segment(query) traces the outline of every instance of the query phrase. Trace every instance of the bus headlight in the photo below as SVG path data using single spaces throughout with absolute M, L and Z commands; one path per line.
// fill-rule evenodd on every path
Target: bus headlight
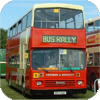
M 78 81 L 78 85 L 82 85 L 84 83 L 82 81 Z
M 40 80 L 39 82 L 38 80 L 36 84 L 38 85 L 36 86 L 38 86 L 42 85 L 41 84 Z

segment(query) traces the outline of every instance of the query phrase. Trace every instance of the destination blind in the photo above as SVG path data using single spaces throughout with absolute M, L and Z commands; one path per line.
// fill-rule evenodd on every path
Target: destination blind
M 77 37 L 75 36 L 48 36 L 46 35 L 42 37 L 43 44 L 44 43 L 77 43 Z

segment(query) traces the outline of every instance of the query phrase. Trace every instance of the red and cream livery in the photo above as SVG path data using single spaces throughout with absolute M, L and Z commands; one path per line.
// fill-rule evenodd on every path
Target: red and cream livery
M 99 51 L 100 45 L 100 17 L 95 18 L 91 19 L 86 22 L 86 30 L 87 34 L 86 32 L 87 40 L 87 73 L 88 71 L 87 76 L 87 82 L 91 90 L 95 89 L 94 88 L 94 81 L 99 78 L 100 78 L 100 49 Z
M 20 19 L 15 23 L 8 29 L 8 33 L 7 48 L 6 46 L 7 52 L 7 61 L 6 70 L 7 70 L 6 74 L 6 78 L 8 81 L 10 87 L 13 86 L 21 90 L 23 94 L 27 93 L 31 95 L 37 94 L 38 95 L 43 94 L 62 95 L 71 94 L 82 93 L 86 93 L 86 86 L 87 88 L 86 79 L 86 64 L 85 60 L 86 54 L 86 35 L 85 30 L 84 15 L 84 11 L 82 6 L 73 5 L 65 4 L 37 4 L 27 13 Z

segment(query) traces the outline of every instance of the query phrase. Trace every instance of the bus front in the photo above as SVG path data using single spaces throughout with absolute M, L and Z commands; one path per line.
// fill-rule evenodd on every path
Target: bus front
M 84 24 L 84 16 L 83 7 L 79 6 L 63 4 L 44 4 L 40 5 L 35 5 L 33 9 L 34 9 L 33 13 L 34 15 L 33 22 L 33 26 L 31 29 L 31 35 L 30 42 L 31 40 L 30 49 L 30 63 L 31 69 L 30 71 L 31 77 L 30 79 L 31 85 L 30 84 L 31 94 L 45 94 L 60 95 L 73 94 L 82 93 L 86 93 L 86 64 L 85 60 L 86 56 L 86 36 Z

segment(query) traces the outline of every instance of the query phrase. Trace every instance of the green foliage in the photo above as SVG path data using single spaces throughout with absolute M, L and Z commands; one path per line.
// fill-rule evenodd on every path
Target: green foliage
M 0 49 L 2 49 L 6 48 L 7 35 L 7 30 L 5 30 L 1 28 L 0 31 Z

